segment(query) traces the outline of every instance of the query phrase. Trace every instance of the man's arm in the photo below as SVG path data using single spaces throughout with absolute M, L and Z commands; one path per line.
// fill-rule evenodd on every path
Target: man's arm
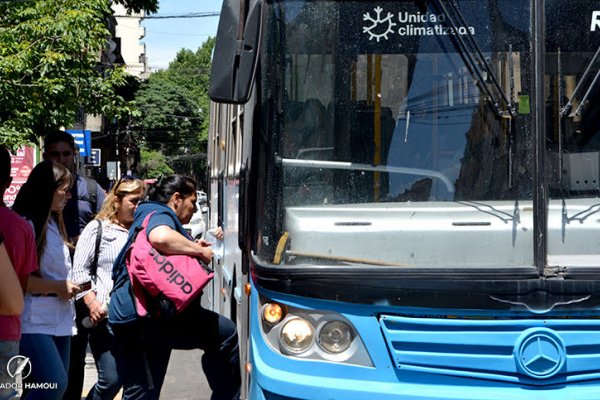
M 150 231 L 148 235 L 148 239 L 152 246 L 162 253 L 167 254 L 180 254 L 193 256 L 201 258 L 204 262 L 210 262 L 212 258 L 212 248 L 190 240 L 168 226 L 164 225 L 160 225 Z

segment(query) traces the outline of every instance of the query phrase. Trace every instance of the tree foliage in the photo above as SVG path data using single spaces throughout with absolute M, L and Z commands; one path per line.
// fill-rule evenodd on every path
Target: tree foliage
M 174 172 L 172 168 L 167 164 L 167 160 L 163 153 L 159 151 L 142 148 L 141 151 L 141 162 L 139 167 L 140 171 L 140 176 L 143 178 L 155 178 L 162 174 L 163 175 L 169 175 Z
M 115 3 L 124 5 L 128 10 L 138 12 L 144 11 L 151 14 L 158 12 L 158 0 L 114 0 Z
M 71 126 L 75 121 L 76 114 L 81 108 L 90 114 L 101 114 L 109 118 L 120 118 L 130 115 L 134 109 L 115 91 L 126 83 L 124 68 L 107 68 L 99 63 L 102 50 L 106 47 L 110 33 L 106 24 L 111 13 L 110 0 L 38 0 L 36 1 L 10 2 L 0 3 L 0 91 L 3 95 L 0 99 L 0 141 L 12 146 L 35 139 L 35 133 L 42 132 L 46 129 Z M 123 4 L 133 10 L 143 7 L 154 13 L 157 8 L 157 0 L 118 0 Z
M 210 80 L 210 73 L 212 54 L 215 42 L 215 38 L 210 37 L 195 52 L 185 49 L 180 51 L 175 58 L 170 64 L 168 70 L 172 80 L 178 84 L 187 87 L 196 99 L 204 117 L 201 122 L 201 131 L 199 137 L 201 143 L 201 147 L 205 149 L 208 136 L 209 112 L 209 102 L 208 92 Z
M 137 139 L 141 139 L 146 146 L 151 149 L 164 151 L 168 155 L 199 151 L 198 142 L 200 129 L 203 118 L 200 112 L 198 103 L 190 91 L 184 86 L 180 86 L 175 82 L 169 79 L 167 73 L 159 72 L 151 75 L 147 81 L 143 83 L 136 97 L 136 102 L 140 110 L 140 115 L 132 120 L 130 127 L 131 132 Z
M 147 148 L 157 150 L 162 150 L 166 156 L 192 155 L 206 152 L 209 117 L 209 104 L 208 93 L 211 53 L 214 46 L 214 39 L 210 38 L 195 51 L 186 49 L 180 50 L 167 69 L 153 73 L 137 93 L 135 101 L 140 111 L 140 115 L 132 119 L 130 129 Z

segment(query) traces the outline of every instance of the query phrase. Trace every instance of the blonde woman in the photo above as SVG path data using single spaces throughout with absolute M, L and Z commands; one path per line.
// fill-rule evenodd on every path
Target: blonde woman
M 145 192 L 145 186 L 142 180 L 124 177 L 112 188 L 95 220 L 90 222 L 81 233 L 75 252 L 72 280 L 84 288 L 90 286 L 87 291 L 81 293 L 77 302 L 78 313 L 84 313 L 89 317 L 87 327 L 78 323 L 78 334 L 73 340 L 70 377 L 81 377 L 81 381 L 68 383 L 80 394 L 83 382 L 86 349 L 88 341 L 95 360 L 98 373 L 98 380 L 88 394 L 87 399 L 112 399 L 118 392 L 121 386 L 117 373 L 106 320 L 107 314 L 107 304 L 112 286 L 112 269 L 114 261 L 127 241 L 129 228 L 133 221 L 134 213 Z M 93 273 L 99 221 L 101 225 L 101 233 L 95 274 Z
M 41 384 L 45 383 L 53 385 L 48 388 L 34 388 L 25 394 L 24 399 L 61 399 L 67 384 L 67 374 L 71 336 L 74 332 L 74 314 L 72 298 L 80 291 L 78 286 L 67 279 L 72 266 L 62 212 L 69 197 L 72 183 L 72 175 L 66 168 L 59 164 L 44 160 L 33 169 L 26 183 L 21 187 L 12 209 L 28 220 L 34 228 L 37 257 L 39 261 L 39 272 L 30 275 L 27 283 L 24 310 L 21 316 L 22 328 L 22 336 L 20 344 L 20 354 L 29 358 L 31 362 L 31 374 L 28 379 Z

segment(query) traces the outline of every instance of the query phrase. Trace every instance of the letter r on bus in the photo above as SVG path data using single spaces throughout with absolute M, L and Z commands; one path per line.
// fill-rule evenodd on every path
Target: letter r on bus
M 600 27 L 600 11 L 593 11 L 592 16 L 590 29 L 592 32 L 596 31 L 596 27 Z

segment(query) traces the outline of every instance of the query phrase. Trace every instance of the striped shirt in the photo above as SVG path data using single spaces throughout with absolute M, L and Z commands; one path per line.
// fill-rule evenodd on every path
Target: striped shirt
M 96 292 L 96 297 L 101 304 L 106 303 L 109 298 L 113 285 L 112 276 L 112 271 L 114 262 L 117 256 L 127 241 L 128 235 L 128 230 L 118 225 L 107 220 L 102 220 L 102 236 L 100 244 L 98 261 L 97 278 L 95 282 L 91 279 L 90 272 L 93 261 L 96 243 L 96 237 L 98 229 L 98 224 L 94 219 L 85 227 L 80 236 L 75 251 L 73 268 L 71 272 L 70 280 L 77 284 L 81 284 L 92 281 L 92 290 Z M 82 297 L 90 291 L 86 291 L 78 294 L 77 299 Z

